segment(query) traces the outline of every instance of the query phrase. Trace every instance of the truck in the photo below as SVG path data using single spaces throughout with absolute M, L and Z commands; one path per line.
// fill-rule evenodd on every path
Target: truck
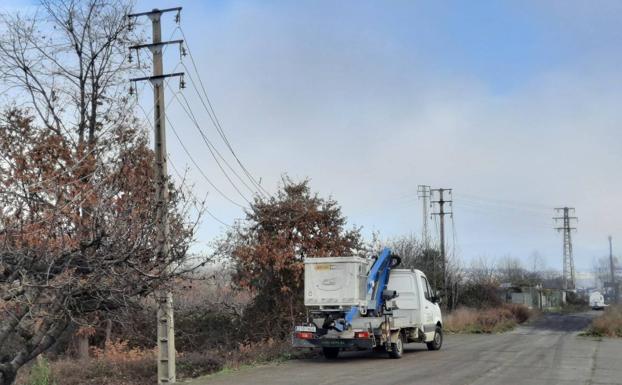
M 597 292 L 592 292 L 589 297 L 589 304 L 593 310 L 603 310 L 605 307 L 605 303 L 603 295 L 599 292 L 595 291 Z
M 404 344 L 413 342 L 426 343 L 428 350 L 439 350 L 443 342 L 443 325 L 440 308 L 440 298 L 433 290 L 425 274 L 418 269 L 398 269 L 401 258 L 386 248 L 377 256 L 373 258 L 355 256 L 308 258 L 304 259 L 304 303 L 307 310 L 307 321 L 294 327 L 292 342 L 294 347 L 321 349 L 326 359 L 336 359 L 342 350 L 363 350 L 386 351 L 391 358 L 401 358 L 404 350 Z

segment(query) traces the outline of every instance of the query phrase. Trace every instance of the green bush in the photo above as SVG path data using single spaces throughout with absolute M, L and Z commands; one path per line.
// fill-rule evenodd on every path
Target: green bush
M 54 381 L 49 363 L 45 358 L 41 357 L 36 362 L 32 367 L 27 382 L 28 385 L 56 385 L 56 381 Z

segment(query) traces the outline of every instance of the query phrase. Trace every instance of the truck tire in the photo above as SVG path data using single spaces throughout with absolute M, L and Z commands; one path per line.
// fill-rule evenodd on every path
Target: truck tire
M 390 358 L 397 359 L 401 358 L 403 354 L 404 344 L 404 339 L 401 333 L 400 333 L 396 343 L 391 343 L 391 349 L 388 353 Z
M 437 326 L 435 330 L 435 332 L 434 337 L 432 341 L 426 343 L 428 350 L 434 351 L 435 350 L 440 350 L 443 342 L 443 334 L 441 326 Z
M 340 349 L 339 348 L 331 347 L 323 347 L 322 350 L 323 350 L 323 354 L 326 359 L 335 359 L 338 357 Z

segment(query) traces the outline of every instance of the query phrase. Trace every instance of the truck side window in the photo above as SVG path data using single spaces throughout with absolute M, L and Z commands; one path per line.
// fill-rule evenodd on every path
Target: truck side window
M 435 296 L 436 295 L 434 291 L 429 283 L 429 282 L 426 281 L 429 293 L 431 298 Z
M 429 285 L 426 278 L 422 276 L 422 284 L 424 293 L 424 297 L 428 300 L 432 299 L 431 298 L 431 294 L 429 289 Z

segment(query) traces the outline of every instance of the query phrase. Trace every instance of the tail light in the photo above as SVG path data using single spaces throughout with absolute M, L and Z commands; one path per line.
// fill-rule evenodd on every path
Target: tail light
M 313 339 L 314 336 L 313 333 L 309 332 L 297 332 L 296 334 L 296 338 L 301 339 Z
M 360 331 L 355 333 L 355 338 L 362 339 L 369 339 L 371 336 L 369 331 Z

